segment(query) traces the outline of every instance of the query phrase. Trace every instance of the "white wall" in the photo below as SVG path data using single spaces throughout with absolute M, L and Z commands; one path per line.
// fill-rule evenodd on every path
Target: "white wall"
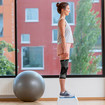
M 70 92 L 75 94 L 78 97 L 105 97 L 105 78 L 67 78 L 66 81 L 66 89 L 70 91 Z M 57 78 L 44 78 L 45 82 L 45 91 L 42 97 L 40 98 L 57 98 L 57 97 L 59 94 L 60 90 L 59 79 Z M 0 95 L 14 95 L 13 90 L 13 82 L 14 78 L 1 78 L 0 81 Z
M 103 78 L 67 78 L 66 81 L 66 89 L 70 91 L 72 93 L 73 93 L 78 97 L 105 97 L 105 79 Z M 44 93 L 42 97 L 44 98 L 45 96 L 45 98 L 50 97 L 50 98 L 54 97 L 58 97 L 56 96 L 59 95 L 60 90 L 59 79 L 45 79 L 46 88 Z

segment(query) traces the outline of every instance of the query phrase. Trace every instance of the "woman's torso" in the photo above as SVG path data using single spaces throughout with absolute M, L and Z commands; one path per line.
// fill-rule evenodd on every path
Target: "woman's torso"
M 65 39 L 66 43 L 74 43 L 74 42 L 72 34 L 71 28 L 66 20 L 67 19 L 64 19 L 66 24 L 65 29 Z M 57 40 L 57 44 L 60 44 L 62 42 L 61 37 L 59 26 L 58 27 Z M 59 22 L 62 18 L 61 18 L 58 20 L 58 24 Z

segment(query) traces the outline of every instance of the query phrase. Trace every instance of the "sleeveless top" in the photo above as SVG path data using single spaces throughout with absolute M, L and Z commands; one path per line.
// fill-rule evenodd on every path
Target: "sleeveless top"
M 65 31 L 65 42 L 68 43 L 74 43 L 72 32 L 71 28 L 66 20 L 66 18 L 65 20 L 66 24 Z M 62 43 L 60 31 L 59 27 L 58 25 L 58 29 L 56 30 L 58 30 L 57 35 L 57 44 L 58 44 Z M 60 18 L 58 21 L 59 24 L 59 20 L 64 19 L 64 18 Z

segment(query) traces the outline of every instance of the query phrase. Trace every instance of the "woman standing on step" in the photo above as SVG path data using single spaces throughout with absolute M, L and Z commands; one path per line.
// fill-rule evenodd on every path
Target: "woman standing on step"
M 64 97 L 66 96 L 73 97 L 73 95 L 72 95 L 66 90 L 65 89 L 65 83 L 68 67 L 69 55 L 70 51 L 71 43 L 75 43 L 74 42 L 72 34 L 71 28 L 65 18 L 68 14 L 69 16 L 70 9 L 69 4 L 66 2 L 60 2 L 62 3 L 58 3 L 56 4 L 58 13 L 60 14 L 60 17 L 58 21 L 58 27 L 57 42 L 57 56 L 59 56 L 61 65 L 61 71 L 59 76 L 59 80 L 61 89 L 60 93 L 60 97 Z

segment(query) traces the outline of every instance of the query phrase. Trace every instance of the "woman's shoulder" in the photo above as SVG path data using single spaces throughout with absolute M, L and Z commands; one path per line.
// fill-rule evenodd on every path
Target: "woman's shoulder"
M 66 21 L 66 19 L 64 18 L 59 18 L 58 22 L 63 19 L 64 20 Z
M 59 25 L 60 20 L 64 20 L 65 22 L 66 23 L 67 23 L 65 18 L 59 18 L 58 23 Z

